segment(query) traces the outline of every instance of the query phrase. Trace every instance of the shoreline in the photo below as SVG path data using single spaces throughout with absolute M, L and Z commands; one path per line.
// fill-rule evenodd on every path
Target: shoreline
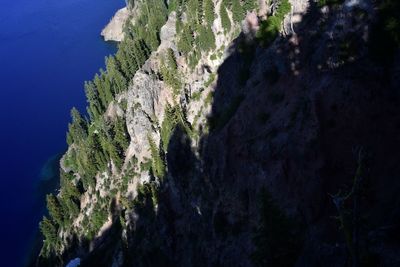
M 105 41 L 110 41 L 121 42 L 123 39 L 125 34 L 124 33 L 123 28 L 124 30 L 124 25 L 128 19 L 130 15 L 130 13 L 127 7 L 125 7 L 118 10 L 117 11 L 106 26 L 105 26 L 101 32 L 101 36 L 103 37 Z
M 38 212 L 43 216 L 45 216 L 47 211 L 46 206 L 46 195 L 55 191 L 59 188 L 60 184 L 59 175 L 60 161 L 65 152 L 62 152 L 49 157 L 43 165 L 38 177 L 39 179 L 35 187 L 36 187 L 34 191 L 35 205 L 34 205 Z M 37 225 L 36 229 L 29 238 L 27 248 L 23 256 L 24 257 L 22 261 L 23 266 L 27 266 L 31 267 L 36 266 L 36 260 L 40 252 L 42 244 L 42 236 L 40 232 L 39 225 Z

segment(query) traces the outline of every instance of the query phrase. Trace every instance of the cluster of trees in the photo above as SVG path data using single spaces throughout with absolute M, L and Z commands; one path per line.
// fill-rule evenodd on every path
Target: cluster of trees
M 121 169 L 125 157 L 124 153 L 129 145 L 129 136 L 127 132 L 125 120 L 118 117 L 112 120 L 103 120 L 103 117 L 97 118 L 96 123 L 89 125 L 88 121 L 82 117 L 76 109 L 71 111 L 72 121 L 69 125 L 69 131 L 67 137 L 67 142 L 71 145 L 64 162 L 67 167 L 71 169 L 71 173 L 61 172 L 61 188 L 60 192 L 57 196 L 52 194 L 47 196 L 47 208 L 49 212 L 49 218 L 44 217 L 40 225 L 41 230 L 45 239 L 42 254 L 44 257 L 48 257 L 51 252 L 55 252 L 60 244 L 58 233 L 61 228 L 66 229 L 70 227 L 74 219 L 79 215 L 80 209 L 80 199 L 83 192 L 95 187 L 95 177 L 99 172 L 107 170 L 108 164 L 111 160 L 116 168 Z M 90 226 L 89 233 L 94 234 L 98 229 Z M 80 179 L 76 179 L 72 173 L 79 173 Z M 101 223 L 93 223 L 92 225 L 98 226 Z
M 173 90 L 173 92 L 175 96 L 179 95 L 180 91 L 182 87 L 182 83 L 173 50 L 170 47 L 166 52 L 164 57 L 162 61 L 162 65 L 160 68 L 160 72 L 163 79 L 169 87 L 170 86 Z
M 152 136 L 148 136 L 148 140 L 150 147 L 152 162 L 151 169 L 154 175 L 159 178 L 163 178 L 165 174 L 165 159 L 164 161 L 165 156 L 163 152 L 151 137 Z
M 100 73 L 95 76 L 93 80 L 85 83 L 85 90 L 87 99 L 89 104 L 88 108 L 88 112 L 92 121 L 95 121 L 107 108 L 110 102 L 119 94 L 128 88 L 129 82 L 135 73 L 144 63 L 148 58 L 152 51 L 156 50 L 160 43 L 159 33 L 161 28 L 166 22 L 168 10 L 164 1 L 160 0 L 151 0 L 140 3 L 140 14 L 133 25 L 129 20 L 125 27 L 125 39 L 120 43 L 118 51 L 115 56 L 110 56 L 106 58 L 106 70 L 100 70 Z
M 174 8 L 177 12 L 176 32 L 179 33 L 177 45 L 179 52 L 186 56 L 189 62 L 189 66 L 193 68 L 201 57 L 201 53 L 206 53 L 215 48 L 215 37 L 211 27 L 216 17 L 215 8 L 214 4 L 212 0 L 177 0 L 174 4 Z M 232 23 L 228 14 L 228 10 L 232 10 L 233 21 L 236 23 L 240 22 L 244 17 L 247 12 L 253 10 L 256 6 L 255 1 L 249 0 L 242 1 L 238 0 L 223 0 L 219 11 L 222 25 L 226 33 L 231 31 Z M 184 12 L 186 16 L 186 23 L 181 22 Z
M 69 130 L 68 137 L 70 143 L 72 139 L 77 147 L 72 147 L 66 157 L 65 164 L 74 171 L 80 174 L 84 189 L 87 190 L 91 187 L 95 187 L 95 177 L 97 173 L 102 172 L 106 170 L 110 161 L 114 163 L 115 167 L 120 170 L 123 164 L 125 157 L 125 152 L 130 143 L 129 136 L 124 118 L 118 117 L 111 119 L 104 119 L 100 116 L 93 125 L 88 126 L 86 121 L 86 126 L 81 121 L 81 115 L 76 121 L 74 118 L 70 126 L 73 131 Z
M 177 45 L 179 52 L 186 56 L 189 62 L 189 64 L 192 68 L 197 64 L 202 52 L 207 52 L 215 47 L 215 37 L 211 27 L 215 18 L 215 9 L 212 0 L 186 0 L 188 1 L 178 0 L 176 9 L 177 13 L 176 32 L 179 33 Z M 185 23 L 181 21 L 184 13 L 187 19 Z
M 220 7 L 220 15 L 222 27 L 224 28 L 225 33 L 230 32 L 231 28 L 231 21 L 228 14 L 226 7 L 226 1 L 223 1 Z
M 78 215 L 80 208 L 80 199 L 81 193 L 73 182 L 74 176 L 70 173 L 66 173 L 61 171 L 60 175 L 61 187 L 62 188 L 58 196 L 51 194 L 47 195 L 46 199 L 47 203 L 47 207 L 49 214 L 48 218 L 45 215 L 40 223 L 40 228 L 44 238 L 43 248 L 41 254 L 46 257 L 52 252 L 57 250 L 61 245 L 61 240 L 58 234 L 59 229 L 67 227 L 71 225 L 73 219 Z
M 261 45 L 266 46 L 270 44 L 278 35 L 282 25 L 283 20 L 285 15 L 289 13 L 291 9 L 291 6 L 288 0 L 279 0 L 278 7 L 272 16 L 271 16 L 266 20 L 261 23 L 260 28 L 257 33 L 256 37 Z
M 165 109 L 164 118 L 161 127 L 160 134 L 161 136 L 162 150 L 167 151 L 170 139 L 174 129 L 178 126 L 185 130 L 188 136 L 193 137 L 194 134 L 191 126 L 187 119 L 185 114 L 179 105 L 173 106 L 167 105 Z
M 214 4 L 212 0 L 176 0 L 168 2 L 163 0 L 149 0 L 134 3 L 138 6 L 139 11 L 134 24 L 128 23 L 124 27 L 125 37 L 119 45 L 118 52 L 113 56 L 106 57 L 106 68 L 99 71 L 92 80 L 85 83 L 85 91 L 88 103 L 87 111 L 89 118 L 82 116 L 74 107 L 71 112 L 72 120 L 68 127 L 67 142 L 70 147 L 64 159 L 64 163 L 71 173 L 61 173 L 61 189 L 58 195 L 48 195 L 47 200 L 49 216 L 43 218 L 40 227 L 45 239 L 42 254 L 46 256 L 55 251 L 62 245 L 59 235 L 60 229 L 71 227 L 73 220 L 80 213 L 80 198 L 82 193 L 96 187 L 96 175 L 105 171 L 110 171 L 111 165 L 121 171 L 125 158 L 125 154 L 130 142 L 124 117 L 105 118 L 104 114 L 116 97 L 127 89 L 132 78 L 136 71 L 141 68 L 152 52 L 156 50 L 160 43 L 160 30 L 167 20 L 168 12 L 175 10 L 178 17 L 176 26 L 178 34 L 177 46 L 180 53 L 186 56 L 192 69 L 196 65 L 202 54 L 206 53 L 215 48 L 215 37 L 211 27 L 216 17 Z M 148 163 L 156 176 L 163 177 L 165 173 L 165 154 L 171 134 L 176 126 L 182 127 L 189 135 L 193 134 L 190 124 L 186 120 L 184 113 L 179 107 L 168 107 L 161 131 L 161 143 L 157 144 L 149 137 L 152 158 Z M 173 51 L 168 49 L 163 64 L 160 70 L 162 77 L 174 90 L 175 94 L 179 94 L 182 84 Z M 244 12 L 251 9 L 250 4 L 254 1 L 224 0 L 224 10 L 231 9 L 235 21 L 242 19 Z M 86 218 L 85 228 L 91 228 L 87 231 L 91 237 L 106 220 L 108 211 L 98 207 L 90 218 Z M 132 0 L 128 0 L 127 5 L 131 9 L 134 4 Z M 181 22 L 184 12 L 187 19 L 185 23 Z M 225 18 L 231 23 L 227 12 Z M 73 173 L 79 174 L 76 179 Z
M 238 0 L 223 0 L 221 4 L 220 11 L 221 23 L 223 27 L 226 32 L 229 32 L 231 28 L 231 21 L 228 15 L 227 10 L 230 10 L 232 13 L 232 18 L 235 23 L 239 23 L 243 19 L 247 12 L 254 10 L 256 7 L 256 1 L 246 0 L 242 1 Z
M 150 51 L 147 45 L 142 39 L 136 40 L 130 38 L 126 38 L 121 43 L 118 51 L 115 56 L 110 56 L 106 58 L 106 71 L 100 69 L 100 73 L 95 75 L 94 79 L 85 83 L 85 91 L 87 99 L 89 105 L 87 110 L 91 120 L 94 121 L 104 113 L 111 101 L 115 100 L 115 96 L 125 91 L 128 87 L 128 81 L 132 78 L 134 74 L 144 63 L 150 54 Z
M 97 234 L 108 218 L 108 209 L 102 206 L 101 205 L 100 203 L 96 203 L 96 204 L 90 217 L 84 217 L 84 219 L 82 223 L 83 228 L 85 232 L 85 235 L 88 240 L 92 240 L 96 234 Z
M 70 227 L 72 220 L 79 214 L 80 208 L 79 198 L 81 193 L 95 187 L 96 175 L 101 172 L 107 171 L 111 167 L 109 163 L 113 162 L 115 167 L 120 171 L 125 159 L 125 152 L 130 142 L 124 118 L 118 117 L 110 119 L 103 115 L 116 96 L 127 90 L 130 81 L 137 70 L 141 67 L 151 54 L 159 45 L 160 41 L 159 34 L 161 27 L 165 24 L 168 13 L 166 2 L 162 0 L 150 0 L 136 3 L 140 11 L 134 25 L 129 22 L 125 28 L 125 38 L 119 45 L 119 49 L 115 56 L 106 57 L 106 69 L 96 74 L 93 80 L 85 83 L 85 91 L 88 103 L 87 111 L 90 118 L 83 117 L 74 107 L 71 112 L 72 121 L 69 125 L 67 136 L 67 142 L 70 148 L 65 157 L 64 164 L 73 172 L 79 174 L 79 180 L 74 183 L 70 174 L 63 174 L 61 178 L 61 192 L 56 196 L 51 194 L 47 198 L 47 204 L 49 212 L 49 217 L 44 217 L 40 225 L 41 230 L 45 239 L 42 254 L 46 258 L 60 246 L 61 242 L 58 235 L 59 229 Z M 107 211 L 95 208 L 96 212 L 87 221 L 86 225 L 89 235 L 93 235 L 106 219 Z M 133 8 L 133 1 L 127 0 L 128 8 Z

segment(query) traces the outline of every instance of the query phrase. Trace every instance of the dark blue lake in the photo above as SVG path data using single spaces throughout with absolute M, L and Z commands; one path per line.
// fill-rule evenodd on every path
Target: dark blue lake
M 51 176 L 51 169 L 42 169 L 48 159 L 66 149 L 65 134 L 69 120 L 69 113 L 72 106 L 76 106 L 79 110 L 84 111 L 86 106 L 83 87 L 83 82 L 92 78 L 99 68 L 104 66 L 104 57 L 115 52 L 116 48 L 115 44 L 105 43 L 100 36 L 101 29 L 106 25 L 116 10 L 124 6 L 124 0 L 0 0 L 0 154 L 0 210 L 1 266 L 13 267 L 22 265 L 34 239 L 39 221 L 43 215 L 43 203 L 38 202 L 37 193 L 39 182 L 44 176 Z

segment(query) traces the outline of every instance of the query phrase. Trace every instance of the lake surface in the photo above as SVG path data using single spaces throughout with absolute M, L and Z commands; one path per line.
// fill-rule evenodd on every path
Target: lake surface
M 104 57 L 115 52 L 116 48 L 114 44 L 104 42 L 100 36 L 101 29 L 105 26 L 117 9 L 125 5 L 123 0 L 0 0 L 0 147 L 0 214 L 1 266 L 21 266 L 32 244 L 39 221 L 43 214 L 43 204 L 37 201 L 37 187 L 42 176 L 51 176 L 55 169 L 50 166 L 44 166 L 48 160 L 66 149 L 65 135 L 71 107 L 75 106 L 83 112 L 86 106 L 83 87 L 83 82 L 92 78 L 99 68 L 104 66 Z

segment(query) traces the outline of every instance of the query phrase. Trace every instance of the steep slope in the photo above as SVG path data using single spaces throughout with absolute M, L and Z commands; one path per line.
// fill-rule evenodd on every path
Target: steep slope
M 62 265 L 79 256 L 83 266 L 346 266 L 394 266 L 399 264 L 399 234 L 398 186 L 400 134 L 399 91 L 398 36 L 392 27 L 383 27 L 399 6 L 393 2 L 373 3 L 366 1 L 327 1 L 319 3 L 298 0 L 261 2 L 219 1 L 190 1 L 185 2 L 155 3 L 139 2 L 134 4 L 135 17 L 128 20 L 125 37 L 115 58 L 108 59 L 107 70 L 86 87 L 89 103 L 89 121 L 74 111 L 68 139 L 70 146 L 61 163 L 63 171 L 61 193 L 57 196 L 48 196 L 50 218 L 41 223 L 46 240 L 39 264 Z M 164 15 L 165 20 L 151 21 L 149 8 Z M 391 47 L 379 44 L 382 33 Z

